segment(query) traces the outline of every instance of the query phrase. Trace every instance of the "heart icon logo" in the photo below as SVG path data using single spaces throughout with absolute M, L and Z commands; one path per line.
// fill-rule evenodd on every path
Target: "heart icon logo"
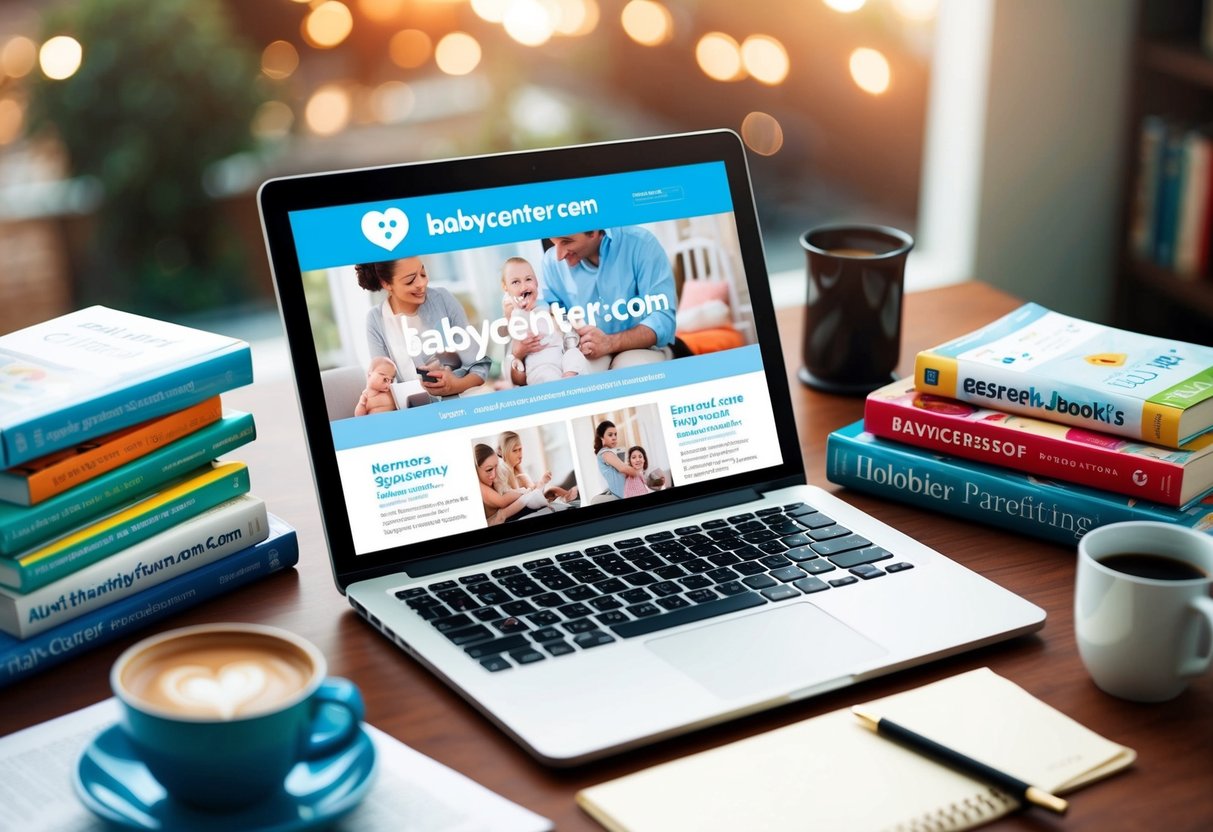
M 161 678 L 161 689 L 167 697 L 183 707 L 198 708 L 214 712 L 226 720 L 233 717 L 242 706 L 252 701 L 266 689 L 267 678 L 264 669 L 252 662 L 235 662 L 224 666 L 216 671 L 206 667 L 186 665 L 171 669 Z
M 399 208 L 388 208 L 385 212 L 369 211 L 362 217 L 361 228 L 366 239 L 375 245 L 390 251 L 395 249 L 408 233 L 409 223 L 407 216 Z

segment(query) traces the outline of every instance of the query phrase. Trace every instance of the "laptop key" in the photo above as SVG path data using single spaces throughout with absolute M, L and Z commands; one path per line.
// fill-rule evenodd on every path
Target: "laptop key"
M 687 546 L 691 546 L 711 543 L 711 539 L 700 531 L 683 535 L 678 539 L 681 543 Z
M 754 519 L 756 516 L 752 513 L 741 513 L 743 514 L 734 515 L 727 518 L 728 523 L 736 525 Z
M 851 534 L 812 544 L 812 549 L 821 555 L 829 555 L 866 547 L 872 545 L 870 541 L 859 535 Z
M 489 581 L 489 576 L 484 573 L 476 573 L 459 578 L 459 582 L 464 585 L 468 585 L 481 583 Z
M 629 563 L 623 561 L 601 564 L 603 570 L 608 574 L 619 577 L 628 575 L 636 571 L 634 567 Z
M 557 614 L 549 610 L 544 610 L 528 616 L 529 620 L 535 625 L 540 627 L 553 625 L 558 623 L 563 619 Z
M 589 649 L 598 646 L 614 642 L 615 638 L 599 629 L 589 632 L 580 633 L 573 637 L 573 642 L 583 649 Z
M 453 612 L 441 604 L 436 604 L 419 608 L 415 610 L 419 616 L 428 621 L 451 615 Z
M 787 515 L 798 518 L 818 513 L 818 510 L 808 505 L 801 503 L 796 503 L 784 507 Z
M 581 584 L 575 585 L 565 591 L 565 595 L 572 601 L 585 601 L 597 597 L 597 593 L 588 585 Z
M 512 565 L 510 566 L 501 567 L 491 570 L 490 575 L 496 578 L 503 578 L 511 576 L 524 574 L 520 566 Z
M 661 581 L 648 586 L 650 592 L 659 597 L 674 595 L 681 593 L 682 587 L 671 581 Z
M 576 634 L 596 630 L 597 626 L 593 621 L 587 618 L 582 618 L 564 622 L 561 626 L 570 633 Z
M 725 583 L 719 584 L 714 588 L 716 592 L 726 596 L 740 594 L 749 591 L 740 581 L 731 581 Z M 694 596 L 694 592 L 689 592 L 688 597 Z
M 544 557 L 525 562 L 522 565 L 525 570 L 533 570 L 541 567 L 554 565 L 553 559 Z
M 834 587 L 840 587 L 852 584 L 858 583 L 858 578 L 852 575 L 830 580 L 829 584 Z
M 807 534 L 815 541 L 823 541 L 846 536 L 851 534 L 850 530 L 840 525 L 833 525 L 818 529 L 810 530 Z
M 766 574 L 760 574 L 747 577 L 742 580 L 743 583 L 753 589 L 761 589 L 776 586 L 777 582 Z
M 551 626 L 546 626 L 538 629 L 532 632 L 531 637 L 534 641 L 539 642 L 549 641 L 555 639 L 563 639 L 565 634 Z
M 743 559 L 730 552 L 724 552 L 707 557 L 708 561 L 719 567 L 723 567 L 738 563 Z
M 513 597 L 501 588 L 491 584 L 479 584 L 471 587 L 471 591 L 480 601 L 484 605 L 495 605 L 510 601 Z M 480 587 L 484 587 L 483 591 Z
M 576 585 L 572 578 L 566 575 L 559 575 L 545 576 L 541 579 L 541 583 L 549 589 L 554 590 L 565 590 Z
M 446 581 L 437 582 L 428 586 L 429 590 L 436 593 L 440 591 L 455 588 L 459 585 L 453 580 L 444 580 Z
M 586 617 L 592 614 L 593 611 L 583 603 L 576 602 L 560 607 L 558 611 L 569 619 Z
M 618 610 L 613 610 L 596 616 L 596 618 L 601 624 L 610 625 L 621 623 L 631 620 L 626 614 Z
M 800 525 L 782 518 L 779 522 L 770 524 L 768 528 L 780 536 L 796 535 L 804 530 Z
M 429 588 L 420 586 L 402 590 L 395 593 L 395 596 L 400 599 L 405 600 L 422 596 L 426 596 Z
M 763 557 L 758 562 L 770 569 L 776 569 L 788 566 L 791 562 L 788 558 L 782 555 L 777 554 Z
M 681 577 L 685 577 L 688 573 L 679 566 L 672 564 L 663 566 L 653 569 L 653 573 L 664 580 L 669 580 Z
M 809 545 L 813 540 L 801 531 L 800 533 L 784 536 L 779 542 L 788 548 L 794 548 Z
M 566 599 L 557 592 L 546 592 L 531 597 L 530 601 L 544 608 L 548 608 L 560 606 L 567 603 Z M 512 603 L 523 604 L 527 603 L 526 600 Z M 504 609 L 510 605 L 503 605 Z
M 473 658 L 481 658 L 512 650 L 527 648 L 530 644 L 525 636 L 520 634 L 514 634 L 466 646 L 463 649 Z
M 434 619 L 430 622 L 438 631 L 443 633 L 471 625 L 473 622 L 469 616 L 463 613 L 459 613 L 454 615 Z
M 696 558 L 680 564 L 684 570 L 693 574 L 699 574 L 710 571 L 717 567 L 708 560 L 701 558 Z
M 757 516 L 762 517 L 774 514 L 779 514 L 783 512 L 783 508 L 778 506 L 770 507 L 760 509 L 755 512 Z
M 559 563 L 570 561 L 583 557 L 583 552 L 576 550 L 556 554 L 555 561 Z
M 784 552 L 784 556 L 797 563 L 814 559 L 820 556 L 815 551 L 808 546 L 800 546 Z
M 411 608 L 418 610 L 427 607 L 441 605 L 441 602 L 434 596 L 427 594 L 407 599 L 406 604 Z
M 778 554 L 783 552 L 789 548 L 782 540 L 771 540 L 759 544 L 758 548 L 763 552 L 767 554 Z
M 510 592 L 519 597 L 524 598 L 544 592 L 544 588 L 528 578 L 519 578 L 511 581 L 507 586 Z
M 541 645 L 543 649 L 547 651 L 553 657 L 569 654 L 575 652 L 575 649 L 565 641 L 562 640 L 546 642 Z
M 588 584 L 595 584 L 609 578 L 608 574 L 595 566 L 587 564 L 587 568 L 569 569 L 568 574 L 579 583 Z
M 618 593 L 620 599 L 630 604 L 638 603 L 651 600 L 653 596 L 646 590 L 642 588 L 634 588 Z
M 494 634 L 487 628 L 481 624 L 476 624 L 470 627 L 449 631 L 444 633 L 453 644 L 460 646 L 493 638 Z
M 767 525 L 763 522 L 757 519 L 737 524 L 734 527 L 737 532 L 741 533 L 757 531 L 766 529 Z
M 655 555 L 646 555 L 633 560 L 632 563 L 638 570 L 648 571 L 653 570 L 662 566 L 667 565 L 666 561 Z
M 859 565 L 872 563 L 893 557 L 889 552 L 878 546 L 873 546 L 865 549 L 837 554 L 829 557 L 830 561 L 840 568 L 848 569 Z
M 517 616 L 532 613 L 537 611 L 535 607 L 527 601 L 523 600 L 517 600 L 501 605 L 501 610 L 508 616 Z
M 811 575 L 823 574 L 827 572 L 834 571 L 835 567 L 832 563 L 825 559 L 818 558 L 818 559 L 799 563 L 799 567 Z
M 617 578 L 609 578 L 602 581 L 594 582 L 593 585 L 596 590 L 603 595 L 609 595 L 613 593 L 620 592 L 627 589 L 627 585 L 621 580 Z
M 483 607 L 471 612 L 471 615 L 477 620 L 486 622 L 498 619 L 506 616 L 497 607 Z
M 533 648 L 529 648 L 521 650 L 511 651 L 509 656 L 520 665 L 529 664 L 546 659 L 543 654 Z
M 721 583 L 737 579 L 741 576 L 733 569 L 728 567 L 721 567 L 704 574 L 704 576 L 717 583 Z
M 643 546 L 645 542 L 644 540 L 638 537 L 634 537 L 621 540 L 615 541 L 615 547 L 620 550 L 633 548 Z
M 776 539 L 779 537 L 775 532 L 768 529 L 758 531 L 748 532 L 742 535 L 743 540 L 753 544 L 756 544 Z
M 809 515 L 803 516 L 792 515 L 797 523 L 809 529 L 817 529 L 835 525 L 836 521 L 832 518 L 819 512 L 815 512 Z
M 703 529 L 707 530 L 724 528 L 729 525 L 728 521 L 724 519 L 712 519 L 701 524 Z
M 587 603 L 592 607 L 598 610 L 603 611 L 616 610 L 623 606 L 623 602 L 612 596 L 602 596 L 590 599 Z
M 493 622 L 493 626 L 501 632 L 506 634 L 525 631 L 529 629 L 528 625 L 524 620 L 512 616 Z
M 793 565 L 774 570 L 769 574 L 780 581 L 786 583 L 792 582 L 807 575 L 805 571 Z
M 709 587 L 713 584 L 710 579 L 702 575 L 691 575 L 678 580 L 685 588 L 692 590 Z
M 865 564 L 852 568 L 850 572 L 864 580 L 868 580 L 880 577 L 886 574 L 884 571 L 873 565 L 869 564 Z
M 794 597 L 798 597 L 802 594 L 792 586 L 786 585 L 783 585 L 761 590 L 762 595 L 772 601 L 777 601 L 786 600 Z
M 660 606 L 668 610 L 674 610 L 687 607 L 692 604 L 680 595 L 661 597 L 657 599 L 656 603 Z
M 648 601 L 636 604 L 626 608 L 628 612 L 637 618 L 642 618 L 657 615 L 661 613 L 661 609 Z
M 829 589 L 829 585 L 820 579 L 815 577 L 809 576 L 793 582 L 793 585 L 804 593 L 809 594 Z
M 605 555 L 614 552 L 615 547 L 609 544 L 602 544 L 589 547 L 585 550 L 586 555 L 591 557 Z
M 645 540 L 651 543 L 655 543 L 674 539 L 674 534 L 669 531 L 662 531 L 643 536 Z
M 630 585 L 639 587 L 649 585 L 658 581 L 657 577 L 647 572 L 635 572 L 623 576 L 623 580 Z
M 683 536 L 696 534 L 701 531 L 700 526 L 694 525 L 689 526 L 677 527 L 674 531 L 676 535 Z
M 891 564 L 885 567 L 885 572 L 892 573 L 899 572 L 914 568 L 913 564 L 906 562 L 899 562 L 897 563 Z
M 704 588 L 689 592 L 685 595 L 689 600 L 695 603 L 704 603 L 712 601 L 720 597 L 711 588 Z
M 701 621 L 732 612 L 762 605 L 768 602 L 759 593 L 747 592 L 700 604 L 693 605 L 655 615 L 651 612 L 637 620 L 611 626 L 611 630 L 623 638 L 632 638 L 683 624 Z M 654 608 L 654 612 L 660 613 L 660 609 Z
M 479 660 L 483 667 L 491 672 L 497 672 L 509 669 L 513 666 L 509 662 L 509 661 L 499 656 L 493 656 Z
M 746 576 L 754 575 L 764 573 L 767 568 L 761 563 L 754 561 L 744 561 L 732 567 L 733 571 L 741 575 Z

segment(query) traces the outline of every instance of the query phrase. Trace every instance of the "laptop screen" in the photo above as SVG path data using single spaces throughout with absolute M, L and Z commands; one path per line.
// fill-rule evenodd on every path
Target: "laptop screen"
M 340 501 L 354 557 L 395 562 L 540 533 L 711 493 L 786 468 L 787 442 L 781 442 L 759 334 L 765 329 L 778 351 L 761 257 L 742 250 L 758 244 L 747 193 L 741 229 L 726 163 L 716 160 L 529 181 L 490 187 L 440 191 L 285 211 L 299 279 L 286 285 L 280 261 L 275 269 L 296 368 L 331 543 L 334 502 Z M 300 349 L 312 349 L 332 452 L 318 446 Z M 286 294 L 300 292 L 307 311 L 306 333 L 293 326 Z

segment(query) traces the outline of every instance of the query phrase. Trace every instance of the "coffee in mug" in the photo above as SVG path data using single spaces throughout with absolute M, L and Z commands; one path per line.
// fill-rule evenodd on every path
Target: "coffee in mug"
M 136 643 L 119 657 L 111 670 L 111 686 L 121 706 L 121 727 L 147 769 L 173 798 L 206 810 L 229 810 L 243 807 L 281 791 L 287 773 L 300 761 L 317 759 L 337 752 L 358 738 L 364 706 L 357 688 L 347 680 L 327 677 L 324 655 L 312 644 L 288 631 L 254 624 L 212 624 L 169 631 Z
M 1206 671 L 1213 661 L 1213 596 L 1213 536 L 1189 528 L 1158 522 L 1134 521 L 1106 525 L 1090 531 L 1079 540 L 1074 609 L 1075 634 L 1081 660 L 1097 686 L 1112 695 L 1135 701 L 1156 702 L 1172 699 L 1185 689 L 1190 678 Z

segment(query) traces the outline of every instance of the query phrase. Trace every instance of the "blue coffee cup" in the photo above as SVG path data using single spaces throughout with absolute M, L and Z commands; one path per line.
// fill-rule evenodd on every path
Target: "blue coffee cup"
M 226 811 L 248 806 L 279 791 L 289 771 L 300 761 L 324 758 L 346 747 L 357 737 L 364 714 L 363 700 L 356 686 L 346 679 L 326 676 L 327 664 L 322 653 L 312 644 L 290 632 L 260 624 L 207 624 L 165 632 L 134 644 L 117 659 L 111 672 L 111 686 L 121 706 L 121 727 L 144 764 L 172 798 L 205 810 Z

